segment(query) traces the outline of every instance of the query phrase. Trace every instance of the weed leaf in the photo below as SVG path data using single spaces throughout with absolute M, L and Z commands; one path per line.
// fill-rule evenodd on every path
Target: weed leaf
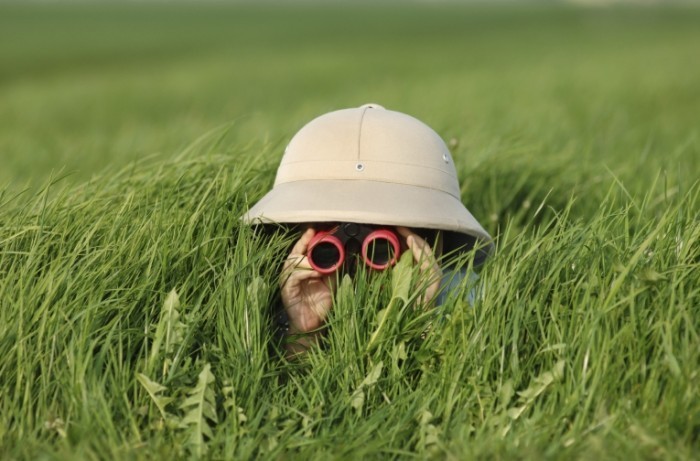
M 185 416 L 181 419 L 180 427 L 188 432 L 188 440 L 187 445 L 192 454 L 200 458 L 206 451 L 205 437 L 211 438 L 213 434 L 209 422 L 218 423 L 215 407 L 215 395 L 211 385 L 215 382 L 215 378 L 210 369 L 210 364 L 206 363 L 202 371 L 200 372 L 196 386 L 188 392 L 188 396 L 179 407 L 186 411 Z
M 147 368 L 150 374 L 154 369 L 158 363 L 163 362 L 163 375 L 167 373 L 167 361 L 168 357 L 171 361 L 176 349 L 180 346 L 185 335 L 186 326 L 180 320 L 180 314 L 179 309 L 180 305 L 179 296 L 174 288 L 167 296 L 162 308 L 157 326 L 150 356 Z
M 359 413 L 363 408 L 365 400 L 365 394 L 364 389 L 368 389 L 374 386 L 380 377 L 383 367 L 383 360 L 377 363 L 363 380 L 353 393 L 351 397 L 351 406 Z
M 393 269 L 392 274 L 392 300 L 397 299 L 403 300 L 404 303 L 407 303 L 410 296 L 410 292 L 413 269 L 413 257 L 410 251 L 405 251 Z
M 174 416 L 167 412 L 166 408 L 174 399 L 171 397 L 167 397 L 161 394 L 168 389 L 160 384 L 151 380 L 145 375 L 141 373 L 137 373 L 136 377 L 139 382 L 147 392 L 158 409 L 164 421 L 168 422 L 172 420 Z

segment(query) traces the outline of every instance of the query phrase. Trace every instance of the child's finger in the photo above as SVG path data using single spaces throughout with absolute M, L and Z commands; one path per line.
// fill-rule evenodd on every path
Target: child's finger
M 422 269 L 426 264 L 430 265 L 435 262 L 435 257 L 431 247 L 426 241 L 416 234 L 411 232 L 406 238 L 407 244 L 413 255 L 415 261 L 420 264 Z
M 285 260 L 283 269 L 289 271 L 299 269 L 305 270 L 308 269 L 312 269 L 307 257 L 304 255 L 292 254 Z
M 314 277 L 306 277 L 307 274 L 315 274 L 322 275 L 311 268 L 307 256 L 297 255 L 290 255 L 284 263 L 280 276 L 279 282 L 280 286 L 284 286 L 290 283 L 297 283 L 301 280 Z
M 431 247 L 423 238 L 406 228 L 398 227 L 397 231 L 406 238 L 407 245 L 412 253 L 414 261 L 419 265 L 421 273 L 427 276 L 427 285 L 424 295 L 420 297 L 419 302 L 426 305 L 432 300 L 439 289 L 442 273 Z
M 408 240 L 409 236 L 414 235 L 415 235 L 409 228 L 401 226 L 397 226 L 396 229 L 399 234 L 403 237 L 407 244 L 408 244 Z
M 291 251 L 291 255 L 305 255 L 308 250 L 308 245 L 315 234 L 315 230 L 313 228 L 309 228 L 302 234 L 300 238 L 295 244 Z
M 314 270 L 301 270 L 299 271 L 294 271 L 290 277 L 294 282 L 299 282 L 310 279 L 318 278 L 322 278 L 324 275 Z
M 315 234 L 314 228 L 308 228 L 301 236 L 292 249 L 283 266 L 281 279 L 283 283 L 289 278 L 292 273 L 298 269 L 306 270 L 310 270 L 312 269 L 306 257 L 306 253 L 308 250 L 308 245 Z

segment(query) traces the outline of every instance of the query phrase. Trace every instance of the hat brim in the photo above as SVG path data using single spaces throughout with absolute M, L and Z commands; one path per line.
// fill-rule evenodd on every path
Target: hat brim
M 289 182 L 278 184 L 250 209 L 242 218 L 245 222 L 252 223 L 354 222 L 359 223 L 436 229 L 464 234 L 475 238 L 488 254 L 491 249 L 491 237 L 458 199 L 442 191 L 402 184 L 357 180 L 317 180 Z

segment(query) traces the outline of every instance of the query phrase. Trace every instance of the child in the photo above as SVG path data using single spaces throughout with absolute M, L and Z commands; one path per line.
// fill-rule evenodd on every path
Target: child
M 445 279 L 438 261 L 440 256 L 478 248 L 474 265 L 480 265 L 492 249 L 491 238 L 461 202 L 459 183 L 449 150 L 436 132 L 418 120 L 403 113 L 387 110 L 377 104 L 368 104 L 357 108 L 340 110 L 325 114 L 309 122 L 292 139 L 286 149 L 278 170 L 274 186 L 243 218 L 248 223 L 299 223 L 305 228 L 286 261 L 280 281 L 285 331 L 297 339 L 287 343 L 287 349 L 292 355 L 305 350 L 314 343 L 332 305 L 334 271 L 337 267 L 352 270 L 352 261 L 362 261 L 374 268 L 374 253 L 385 255 L 378 264 L 383 268 L 391 266 L 402 249 L 409 251 L 429 282 L 422 299 L 425 304 L 436 301 Z M 429 241 L 419 230 L 437 230 Z M 432 249 L 429 242 L 438 244 Z

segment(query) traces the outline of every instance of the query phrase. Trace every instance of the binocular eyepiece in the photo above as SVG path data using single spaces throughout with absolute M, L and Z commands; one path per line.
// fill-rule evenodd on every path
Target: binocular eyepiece
M 314 235 L 309 244 L 307 255 L 308 260 L 312 268 L 322 274 L 330 274 L 341 268 L 346 259 L 346 254 L 358 254 L 367 266 L 375 270 L 383 270 L 395 264 L 400 254 L 400 246 L 399 239 L 396 233 L 388 228 L 375 228 L 353 223 L 344 223 L 328 231 L 320 231 Z

